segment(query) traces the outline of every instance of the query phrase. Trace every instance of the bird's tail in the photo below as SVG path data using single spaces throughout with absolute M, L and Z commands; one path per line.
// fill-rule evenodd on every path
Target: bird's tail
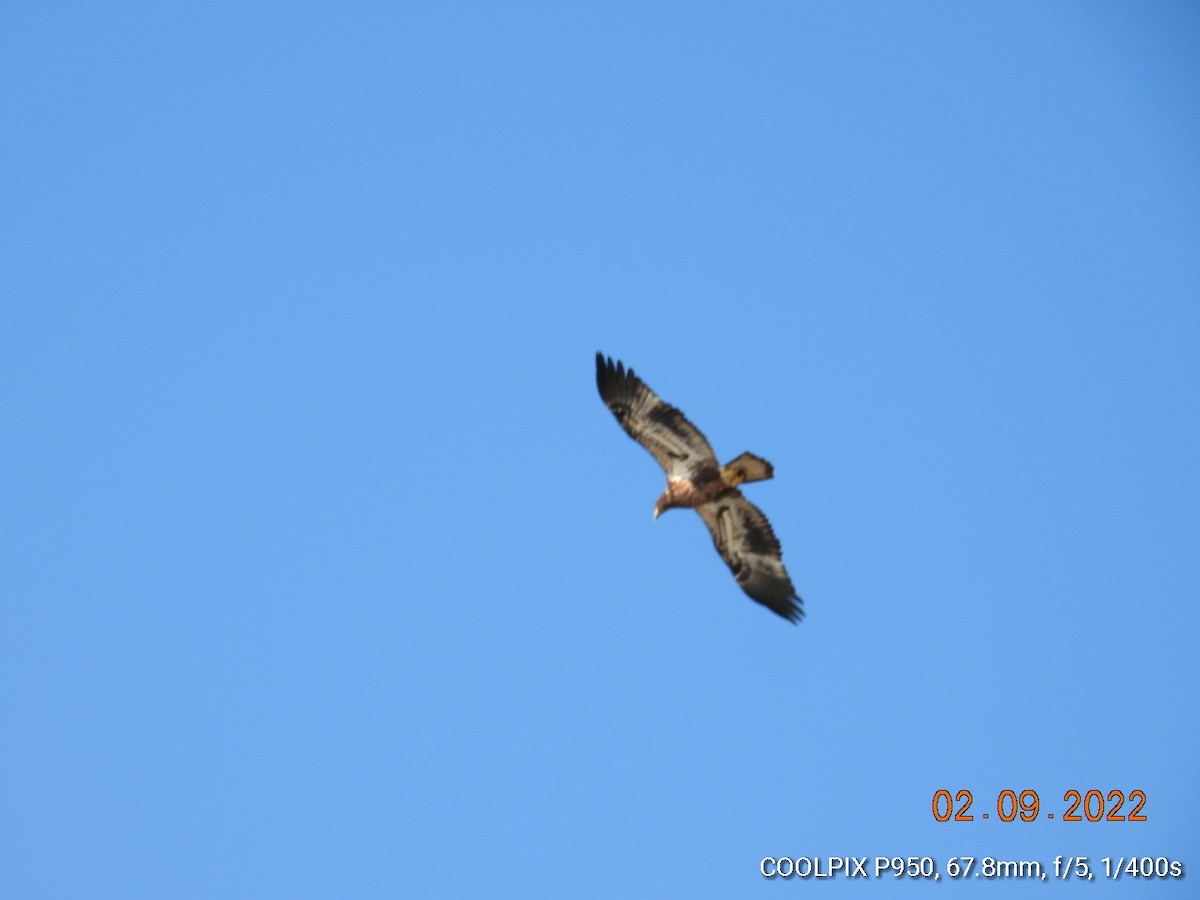
M 721 478 L 729 487 L 736 487 L 742 483 L 769 479 L 773 477 L 773 466 L 767 461 L 748 452 L 744 453 L 721 468 Z

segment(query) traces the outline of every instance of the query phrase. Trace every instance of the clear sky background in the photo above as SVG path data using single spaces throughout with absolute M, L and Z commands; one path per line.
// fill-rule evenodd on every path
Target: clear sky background
M 931 855 L 1024 860 L 1141 855 L 1182 860 L 1191 875 L 1139 887 L 1156 896 L 1193 896 L 1200 873 L 1200 102 L 1200 11 L 1186 3 L 17 4 L 0 12 L 0 504 L 0 893 L 9 898 L 810 895 L 914 891 L 885 881 L 781 883 L 758 874 L 762 856 Z M 663 475 L 602 406 L 593 383 L 596 350 L 621 358 L 702 429 L 723 458 L 751 449 L 775 463 L 777 479 L 746 488 L 772 520 L 809 616 L 794 627 L 743 596 L 690 511 L 650 519 Z M 1063 823 L 1070 790 L 1145 790 L 1147 823 Z M 998 822 L 996 795 L 1034 788 L 1054 820 Z M 935 790 L 974 793 L 974 823 L 934 822 Z M 1140 891 L 1125 882 L 1036 888 L 1097 898 Z M 971 883 L 916 887 L 954 897 L 1030 890 Z

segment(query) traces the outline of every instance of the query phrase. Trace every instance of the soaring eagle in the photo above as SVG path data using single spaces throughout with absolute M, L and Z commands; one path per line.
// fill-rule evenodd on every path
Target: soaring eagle
M 708 527 L 716 549 L 746 594 L 786 619 L 797 623 L 803 616 L 802 603 L 782 563 L 780 545 L 765 515 L 738 491 L 739 484 L 773 478 L 772 464 L 748 452 L 722 467 L 705 437 L 679 410 L 663 402 L 630 368 L 596 353 L 597 386 L 601 397 L 624 430 L 651 453 L 667 474 L 667 487 L 654 506 L 654 518 L 672 507 L 694 508 Z

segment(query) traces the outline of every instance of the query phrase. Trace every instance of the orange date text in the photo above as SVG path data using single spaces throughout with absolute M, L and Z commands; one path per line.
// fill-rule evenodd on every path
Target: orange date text
M 1083 791 L 1072 789 L 1065 792 L 1062 799 L 1064 805 L 1056 810 L 1044 809 L 1038 792 L 1033 789 L 1000 791 L 995 800 L 994 810 L 975 807 L 975 798 L 970 790 L 961 789 L 954 793 L 941 789 L 934 792 L 931 805 L 933 817 L 939 822 L 970 822 L 978 819 L 988 819 L 993 815 L 1002 822 L 1048 820 L 1057 819 L 1068 822 L 1146 822 L 1144 810 L 1147 800 L 1144 790 L 1136 789 L 1127 793 L 1121 790 L 1102 791 L 1097 789 Z

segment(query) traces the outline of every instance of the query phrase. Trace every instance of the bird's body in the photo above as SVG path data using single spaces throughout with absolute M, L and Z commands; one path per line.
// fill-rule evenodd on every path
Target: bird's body
M 796 623 L 803 617 L 802 603 L 781 561 L 781 548 L 766 517 L 737 489 L 740 484 L 774 477 L 771 463 L 746 452 L 722 468 L 704 435 L 677 409 L 664 402 L 631 370 L 597 352 L 597 384 L 600 395 L 626 432 L 653 454 L 667 475 L 667 487 L 654 506 L 654 517 L 671 508 L 694 508 L 708 527 L 716 549 L 729 566 L 740 586 L 751 598 Z

